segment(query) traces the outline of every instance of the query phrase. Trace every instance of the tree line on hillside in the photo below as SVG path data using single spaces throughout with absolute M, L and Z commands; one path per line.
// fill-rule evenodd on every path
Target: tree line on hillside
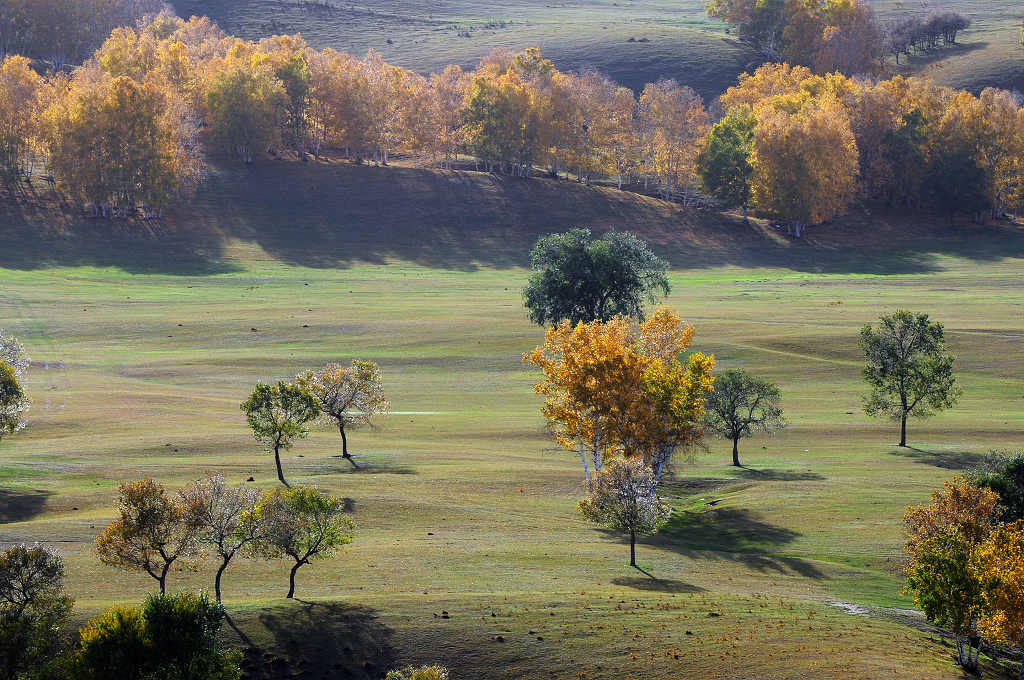
M 878 74 L 885 70 L 885 61 L 888 54 L 894 55 L 898 65 L 900 55 L 923 52 L 938 47 L 956 44 L 957 34 L 971 26 L 971 20 L 963 14 L 950 11 L 935 11 L 927 15 L 905 13 L 886 27 L 881 24 L 871 6 L 864 0 L 706 0 L 705 7 L 709 16 L 719 18 L 733 26 L 740 38 L 771 60 L 809 67 L 817 73 Z
M 156 215 L 202 177 L 207 155 L 245 163 L 264 152 L 320 155 L 327 148 L 343 150 L 347 157 L 384 164 L 398 151 L 424 165 L 447 168 L 462 153 L 486 170 L 528 176 L 539 168 L 585 182 L 598 177 L 658 190 L 666 198 L 709 195 L 729 207 L 752 208 L 797 228 L 831 219 L 858 198 L 968 214 L 1017 209 L 1024 199 L 1024 117 L 1018 97 L 992 88 L 976 96 L 911 77 L 877 81 L 832 74 L 816 75 L 806 67 L 770 63 L 745 76 L 720 99 L 723 117 L 716 123 L 693 90 L 666 79 L 646 86 L 638 97 L 596 72 L 561 73 L 534 48 L 519 54 L 494 52 L 469 73 L 454 65 L 428 77 L 386 63 L 373 50 L 362 60 L 334 50 L 313 50 L 298 36 L 274 36 L 255 43 L 229 37 L 207 19 L 183 20 L 164 13 L 138 30 L 118 27 L 87 62 L 72 74 L 37 75 L 25 57 L 9 56 L 0 68 L 0 178 L 11 187 L 40 169 L 98 215 L 125 215 L 141 207 L 148 218 Z

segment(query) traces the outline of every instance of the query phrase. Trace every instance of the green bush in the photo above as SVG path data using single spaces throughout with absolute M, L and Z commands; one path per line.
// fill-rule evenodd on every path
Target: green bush
M 449 676 L 448 670 L 444 666 L 435 665 L 433 666 L 408 667 L 398 670 L 394 670 L 388 673 L 385 680 L 448 680 Z
M 169 596 L 150 595 L 142 608 L 120 608 L 109 610 L 90 622 L 81 632 L 81 648 L 74 660 L 75 677 L 81 680 L 97 680 L 111 678 L 122 680 L 237 680 L 240 676 L 240 652 L 224 649 L 219 640 L 218 632 L 226 615 L 221 605 L 211 601 L 204 595 L 181 593 Z

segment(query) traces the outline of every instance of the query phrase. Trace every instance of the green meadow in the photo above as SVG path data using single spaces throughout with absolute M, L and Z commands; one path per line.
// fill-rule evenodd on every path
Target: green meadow
M 345 498 L 359 533 L 339 558 L 301 569 L 295 602 L 286 602 L 287 563 L 237 559 L 226 572 L 224 586 L 233 642 L 244 649 L 246 678 L 372 678 L 401 663 L 441 662 L 458 678 L 959 678 L 949 645 L 912 612 L 899 573 L 902 510 L 994 448 L 1021 447 L 1024 421 L 1024 233 L 1018 225 L 923 224 L 898 216 L 860 214 L 814 229 L 801 241 L 788 240 L 764 225 L 694 212 L 621 192 L 538 179 L 518 183 L 486 175 L 336 166 L 280 174 L 264 167 L 211 181 L 174 227 L 67 219 L 48 201 L 35 208 L 7 206 L 0 235 L 0 324 L 20 338 L 34 360 L 25 382 L 34 400 L 28 429 L 0 443 L 0 543 L 46 541 L 64 553 L 79 622 L 114 603 L 136 603 L 156 584 L 148 576 L 102 566 L 93 539 L 112 520 L 118 483 L 150 476 L 173 490 L 210 471 L 265 489 L 277 484 L 272 458 L 252 439 L 238 406 L 256 381 L 285 378 L 333 360 L 371 359 L 380 363 L 394 413 L 349 437 L 361 470 L 341 460 L 337 433 L 318 429 L 284 455 L 287 478 Z M 667 489 L 676 510 L 669 526 L 637 547 L 641 570 L 628 568 L 628 542 L 585 523 L 574 509 L 583 491 L 580 461 L 548 436 L 532 386 L 539 376 L 520 360 L 544 335 L 526 319 L 521 300 L 526 250 L 537 234 L 580 224 L 635 229 L 673 264 L 670 304 L 696 327 L 694 349 L 714 353 L 719 369 L 741 366 L 779 382 L 790 426 L 777 436 L 741 442 L 742 469 L 730 467 L 729 443 L 711 439 L 691 460 L 677 459 Z M 899 449 L 895 425 L 863 416 L 859 327 L 899 307 L 928 313 L 945 324 L 964 395 L 957 409 L 910 427 L 910 448 Z M 215 564 L 173 571 L 169 588 L 211 589 Z M 313 175 L 339 189 L 320 206 L 302 201 Z

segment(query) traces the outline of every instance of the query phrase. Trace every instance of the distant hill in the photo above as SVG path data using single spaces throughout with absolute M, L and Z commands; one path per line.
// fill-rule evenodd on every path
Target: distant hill
M 672 78 L 695 89 L 709 102 L 730 86 L 741 72 L 755 68 L 761 61 L 756 53 L 730 35 L 725 24 L 705 16 L 702 0 L 580 0 L 570 1 L 508 0 L 499 6 L 479 0 L 448 0 L 443 3 L 427 3 L 417 0 L 187 0 L 171 0 L 180 15 L 208 15 L 231 33 L 250 40 L 276 33 L 301 33 L 314 48 L 332 47 L 362 56 L 371 47 L 395 64 L 422 72 L 436 71 L 451 63 L 470 68 L 495 47 L 516 51 L 537 45 L 562 70 L 595 68 L 635 91 L 660 78 Z M 900 71 L 925 74 L 943 84 L 976 91 L 988 86 L 1024 90 L 1024 49 L 1019 45 L 1021 7 L 1010 0 L 921 2 L 902 0 L 871 0 L 884 23 L 906 12 L 925 13 L 936 9 L 960 11 L 970 16 L 975 24 L 959 37 L 960 45 L 913 58 Z

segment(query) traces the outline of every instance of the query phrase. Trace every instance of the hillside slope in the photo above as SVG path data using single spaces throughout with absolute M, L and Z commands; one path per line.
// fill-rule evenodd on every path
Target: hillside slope
M 345 162 L 304 163 L 268 160 L 251 166 L 214 169 L 195 195 L 154 222 L 90 219 L 51 189 L 37 186 L 30 200 L 0 200 L 0 266 L 20 269 L 77 264 L 108 265 L 141 272 L 210 273 L 232 269 L 233 258 L 266 257 L 304 266 L 333 267 L 398 260 L 448 269 L 524 266 L 530 246 L 543 234 L 580 226 L 600 232 L 613 229 L 637 231 L 677 268 L 720 266 L 782 267 L 811 272 L 910 273 L 931 270 L 936 256 L 947 252 L 982 260 L 1024 254 L 1024 231 L 1002 222 L 980 227 L 959 218 L 955 223 L 942 216 L 876 212 L 860 207 L 842 219 L 811 229 L 805 239 L 795 240 L 758 219 L 745 226 L 738 217 L 686 208 L 632 192 L 536 177 L 527 180 L 469 171 L 439 171 L 401 167 L 359 166 Z

